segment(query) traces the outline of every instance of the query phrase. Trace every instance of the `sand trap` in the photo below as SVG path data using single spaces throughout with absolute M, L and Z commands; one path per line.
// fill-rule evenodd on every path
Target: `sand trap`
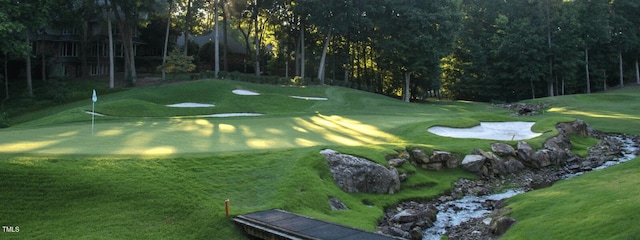
M 96 116 L 107 116 L 105 115 L 100 113 L 89 111 L 85 111 L 85 113 Z
M 221 113 L 223 114 L 219 114 L 201 115 L 197 116 L 200 117 L 232 117 L 247 116 L 251 117 L 256 116 L 261 116 L 264 114 L 256 113 Z
M 311 100 L 320 101 L 324 101 L 328 100 L 328 98 L 320 97 L 312 97 L 296 96 L 289 96 L 289 97 L 298 99 Z
M 181 103 L 166 105 L 167 107 L 186 108 L 193 108 L 208 107 L 212 107 L 216 106 L 214 104 L 210 104 L 198 103 L 184 102 L 186 103 Z
M 543 134 L 539 133 L 535 133 L 531 131 L 531 127 L 536 123 L 533 122 L 481 122 L 480 125 L 470 128 L 433 127 L 428 129 L 428 131 L 436 135 L 456 138 L 471 138 L 493 140 L 524 140 L 534 138 Z
M 239 89 L 237 89 L 232 91 L 234 94 L 241 95 L 251 96 L 256 95 L 260 95 L 260 93 L 255 92 L 247 90 Z

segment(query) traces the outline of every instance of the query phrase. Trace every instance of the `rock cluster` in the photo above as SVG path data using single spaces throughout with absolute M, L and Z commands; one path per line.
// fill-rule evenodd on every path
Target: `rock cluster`
M 328 161 L 330 170 L 337 185 L 344 191 L 350 193 L 375 193 L 392 194 L 396 192 L 400 189 L 400 177 L 397 170 L 394 167 L 388 168 L 363 158 L 345 154 L 329 149 L 325 149 L 320 152 Z
M 491 151 L 485 151 L 478 149 L 464 158 L 461 164 L 462 168 L 478 174 L 483 177 L 477 180 L 459 179 L 453 186 L 451 192 L 436 198 L 427 203 L 419 203 L 411 202 L 401 203 L 394 207 L 386 209 L 385 217 L 379 224 L 379 232 L 390 235 L 407 238 L 412 238 L 417 230 L 423 224 L 413 223 L 400 223 L 393 220 L 396 215 L 402 212 L 420 212 L 420 209 L 436 209 L 436 215 L 438 206 L 452 200 L 471 195 L 479 196 L 491 194 L 506 185 L 526 191 L 547 187 L 570 174 L 588 171 L 601 165 L 606 161 L 622 156 L 622 138 L 631 139 L 637 148 L 640 144 L 640 136 L 633 137 L 613 134 L 606 134 L 595 131 L 582 121 L 578 120 L 570 123 L 561 123 L 556 126 L 559 133 L 556 137 L 551 138 L 546 141 L 542 149 L 534 151 L 532 147 L 525 142 L 519 142 L 515 148 L 510 145 L 502 143 L 495 143 L 491 145 Z M 488 209 L 495 210 L 489 217 L 471 220 L 453 228 L 446 228 L 448 239 L 496 239 L 515 223 L 514 219 L 507 217 L 505 213 L 509 209 L 502 209 L 502 201 L 494 202 L 485 202 Z M 569 133 L 587 136 L 591 136 L 600 140 L 596 145 L 590 148 L 588 156 L 584 158 L 574 155 L 571 151 L 571 142 L 568 137 Z M 640 155 L 640 151 L 633 154 Z
M 535 151 L 529 144 L 523 141 L 518 142 L 516 148 L 504 143 L 499 142 L 491 144 L 491 151 L 487 152 L 477 148 L 473 153 L 468 155 L 462 160 L 461 167 L 466 170 L 475 173 L 485 178 L 503 177 L 509 174 L 516 173 L 526 168 L 540 169 L 551 166 L 566 166 L 568 163 L 579 164 L 575 166 L 582 166 L 583 159 L 576 156 L 571 152 L 572 144 L 567 134 L 578 134 L 584 136 L 590 135 L 594 132 L 587 124 L 580 120 L 569 123 L 561 123 L 556 126 L 559 133 L 558 135 L 549 139 L 544 143 L 543 148 Z
M 511 103 L 509 104 L 496 104 L 492 105 L 495 107 L 506 108 L 511 110 L 514 112 L 511 116 L 527 116 L 536 115 L 542 113 L 544 109 L 548 108 L 551 105 L 547 103 L 534 104 L 528 103 Z
M 457 168 L 459 165 L 459 159 L 455 157 L 452 153 L 444 151 L 438 151 L 436 150 L 432 151 L 431 155 L 428 154 L 426 149 L 418 147 L 411 147 L 406 150 L 398 151 L 398 154 L 392 155 L 387 156 L 388 162 L 390 166 L 400 166 L 406 162 L 409 162 L 415 166 L 424 169 L 429 170 L 433 170 L 438 171 L 447 168 Z
M 423 233 L 424 229 L 433 226 L 433 223 L 436 219 L 437 210 L 433 204 L 425 204 L 413 201 L 402 203 L 396 207 L 396 211 L 386 211 L 385 220 L 379 226 L 379 232 L 394 236 L 410 239 L 421 240 L 423 237 Z

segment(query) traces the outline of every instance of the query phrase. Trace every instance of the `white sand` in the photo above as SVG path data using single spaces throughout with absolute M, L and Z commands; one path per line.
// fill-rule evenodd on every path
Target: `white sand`
M 298 99 L 311 100 L 320 101 L 324 101 L 328 100 L 328 98 L 320 97 L 312 97 L 296 96 L 289 96 L 289 97 Z
M 251 117 L 256 116 L 261 116 L 264 114 L 256 113 L 221 113 L 223 114 L 219 114 L 201 115 L 197 116 L 200 117 L 230 117 L 247 116 Z
M 255 92 L 247 90 L 239 89 L 237 89 L 232 91 L 234 94 L 241 95 L 251 96 L 256 95 L 260 95 L 260 93 Z
M 428 131 L 436 135 L 456 138 L 471 138 L 493 140 L 524 140 L 534 138 L 543 134 L 539 133 L 535 133 L 531 131 L 531 127 L 536 123 L 533 122 L 481 122 L 480 125 L 470 128 L 433 127 L 428 129 Z
M 186 103 L 180 103 L 168 105 L 166 105 L 167 107 L 186 108 L 191 108 L 208 107 L 212 107 L 216 106 L 214 104 L 210 104 L 198 103 L 184 102 Z
M 96 116 L 106 116 L 106 115 L 90 111 L 85 111 L 85 113 Z

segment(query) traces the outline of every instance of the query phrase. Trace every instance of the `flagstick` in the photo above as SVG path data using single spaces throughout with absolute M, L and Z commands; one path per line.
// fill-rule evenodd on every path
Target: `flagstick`
M 92 115 L 91 113 L 92 117 L 92 137 L 94 134 L 94 127 L 95 111 L 95 102 L 92 101 Z

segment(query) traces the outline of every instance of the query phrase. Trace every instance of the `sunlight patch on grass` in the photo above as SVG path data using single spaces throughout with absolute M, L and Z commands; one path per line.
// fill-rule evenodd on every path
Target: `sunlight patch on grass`
M 332 116 L 319 115 L 311 117 L 310 119 L 295 118 L 295 122 L 301 127 L 293 126 L 294 130 L 300 128 L 321 134 L 323 138 L 334 143 L 350 146 L 355 146 L 367 144 L 371 144 L 397 142 L 397 138 L 390 134 L 384 132 L 374 126 L 362 123 L 362 122 L 340 116 Z
M 562 114 L 571 115 L 580 115 L 589 117 L 600 118 L 621 119 L 631 119 L 640 120 L 640 117 L 630 115 L 626 114 L 616 113 L 607 113 L 609 114 L 602 113 L 592 112 L 573 110 L 563 107 L 556 107 L 548 110 L 550 112 L 558 113 Z
M 123 130 L 121 129 L 110 129 L 108 130 L 103 130 L 96 133 L 95 136 L 100 137 L 117 136 L 123 134 Z
M 232 125 L 228 124 L 218 124 L 218 128 L 221 133 L 232 133 L 236 132 L 236 127 Z
M 253 139 L 248 139 L 246 143 L 250 148 L 259 149 L 267 149 L 273 147 L 271 146 L 276 146 L 278 145 L 278 141 L 277 140 L 265 139 L 255 138 Z
M 80 132 L 76 131 L 71 131 L 67 132 L 61 133 L 56 136 L 60 137 L 68 137 L 77 135 Z
M 299 132 L 303 133 L 307 133 L 310 132 L 305 129 L 297 126 L 293 126 L 293 129 Z
M 51 140 L 47 141 L 25 141 L 13 143 L 9 143 L 0 145 L 0 149 L 2 149 L 4 153 L 5 152 L 14 152 L 31 151 L 51 146 L 58 143 L 60 141 L 54 140 Z
M 253 132 L 249 126 L 241 126 L 240 128 L 241 130 L 243 135 L 247 137 L 254 137 L 258 135 L 254 132 L 254 130 Z
M 144 155 L 171 155 L 176 153 L 177 152 L 174 146 L 161 146 L 159 147 L 155 147 L 148 149 L 143 152 Z
M 320 143 L 306 139 L 300 138 L 296 138 L 295 140 L 295 144 L 300 145 L 298 146 L 308 147 L 320 145 Z

